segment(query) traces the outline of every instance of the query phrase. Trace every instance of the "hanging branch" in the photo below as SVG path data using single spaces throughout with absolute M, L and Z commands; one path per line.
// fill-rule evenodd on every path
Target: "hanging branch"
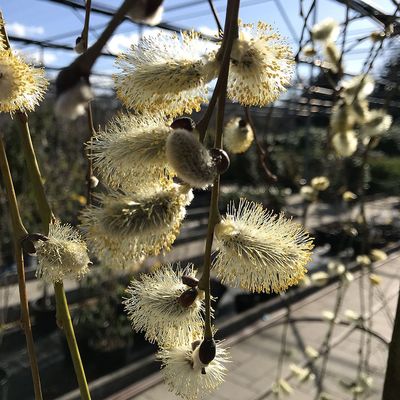
M 25 280 L 25 268 L 23 255 L 21 247 L 21 240 L 28 234 L 22 222 L 13 183 L 2 137 L 0 133 L 0 167 L 11 217 L 12 229 L 12 235 L 14 247 L 15 260 L 17 266 L 18 282 L 21 310 L 21 322 L 25 335 L 29 360 L 30 364 L 35 396 L 35 400 L 42 400 L 42 392 L 38 365 L 35 350 L 30 320 L 28 301 Z M 2 19 L 0 13 L 0 24 Z
M 130 10 L 137 0 L 125 0 L 118 10 L 117 10 L 108 24 L 95 43 L 79 56 L 68 66 L 62 70 L 58 76 L 57 80 L 60 86 L 64 85 L 68 87 L 73 79 L 78 79 L 83 78 L 88 79 L 90 75 L 93 66 L 101 54 L 102 50 L 115 31 L 124 20 L 128 11 Z M 89 22 L 88 16 L 85 20 L 85 24 Z M 86 7 L 87 12 L 91 10 Z
M 238 34 L 238 16 L 240 0 L 233 0 L 228 3 L 222 48 L 224 49 L 222 62 L 217 84 L 216 89 L 218 97 L 217 122 L 216 135 L 214 145 L 215 148 L 222 149 L 223 124 L 226 98 L 226 92 L 229 70 L 230 56 L 234 40 Z M 199 288 L 205 291 L 205 338 L 210 339 L 213 337 L 211 323 L 211 305 L 210 282 L 211 257 L 214 231 L 215 226 L 220 220 L 218 205 L 220 178 L 219 174 L 214 182 L 211 197 L 204 261 L 204 266 L 203 273 L 199 282 Z M 207 111 L 215 106 L 210 103 Z M 205 127 L 203 141 L 206 131 L 206 125 Z
M 88 47 L 89 27 L 90 20 L 91 0 L 86 0 L 84 26 L 80 37 L 78 38 L 79 42 L 76 44 L 82 47 L 81 48 L 82 52 L 86 51 Z
M 89 146 L 85 152 L 87 160 L 86 184 L 87 186 L 87 200 L 86 205 L 89 206 L 92 204 L 92 191 L 95 186 L 93 181 L 95 178 L 93 174 L 93 165 L 92 150 L 92 146 Z M 89 133 L 88 136 L 87 143 L 91 143 L 92 139 L 96 132 L 94 126 L 92 109 L 90 101 L 87 108 L 87 115 L 88 129 Z
M 55 219 L 45 193 L 43 181 L 32 142 L 29 129 L 27 113 L 17 112 L 17 119 L 22 147 L 23 152 L 32 184 L 35 199 L 45 235 L 49 233 L 49 224 Z M 90 395 L 78 348 L 77 345 L 63 286 L 62 282 L 54 284 L 57 314 L 57 322 L 60 328 L 64 330 L 73 362 L 76 375 L 81 393 L 81 398 L 85 400 L 90 400 Z M 1 32 L 5 39 L 6 45 L 10 49 L 4 24 L 1 27 Z
M 251 115 L 249 107 L 244 107 L 245 111 L 246 120 L 250 126 L 253 131 L 256 144 L 257 148 L 257 152 L 259 159 L 260 164 L 264 172 L 267 183 L 273 183 L 277 181 L 277 177 L 270 170 L 267 165 L 268 153 L 263 147 L 257 135 L 256 129 Z
M 92 204 L 92 190 L 94 187 L 93 164 L 92 155 L 92 148 L 90 145 L 89 148 L 85 151 L 85 155 L 87 159 L 86 186 L 87 185 L 87 197 L 86 205 L 89 206 Z M 88 48 L 88 40 L 89 26 L 91 7 L 91 0 L 86 0 L 86 7 L 84 27 L 82 33 L 81 37 L 82 49 L 85 52 Z M 87 108 L 88 133 L 88 137 L 87 142 L 91 143 L 93 137 L 96 131 L 94 127 L 93 116 L 91 102 L 89 102 Z

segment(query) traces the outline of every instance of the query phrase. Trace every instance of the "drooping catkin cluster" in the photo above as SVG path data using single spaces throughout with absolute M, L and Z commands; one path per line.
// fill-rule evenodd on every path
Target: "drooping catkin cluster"
M 14 54 L 10 49 L 5 49 L 4 40 L 0 33 L 0 112 L 8 112 L 13 113 L 17 111 L 26 112 L 33 111 L 43 98 L 48 84 L 44 74 L 44 70 L 40 68 L 35 68 L 26 63 L 22 58 Z
M 306 272 L 305 266 L 311 260 L 312 240 L 301 226 L 284 217 L 283 214 L 274 215 L 263 208 L 261 204 L 250 202 L 241 198 L 237 209 L 233 203 L 228 207 L 227 214 L 216 227 L 215 232 L 217 240 L 217 253 L 213 266 L 215 272 L 222 282 L 254 292 L 281 292 L 300 281 Z
M 230 160 L 222 149 L 207 149 L 199 139 L 195 128 L 186 118 L 171 119 L 200 108 L 201 104 L 207 102 L 207 84 L 219 74 L 221 55 L 218 43 L 206 48 L 195 33 L 185 32 L 179 36 L 164 33 L 146 37 L 116 61 L 121 72 L 114 77 L 117 94 L 126 107 L 136 114 L 120 114 L 88 144 L 98 176 L 110 187 L 110 193 L 98 196 L 98 204 L 87 209 L 83 214 L 83 228 L 94 251 L 101 259 L 121 265 L 169 250 L 178 232 L 185 213 L 185 206 L 192 200 L 190 187 L 203 188 L 212 185 L 216 177 L 227 169 Z M 188 400 L 204 396 L 223 381 L 227 351 L 207 336 L 203 339 L 204 322 L 201 315 L 203 309 L 202 294 L 192 265 L 183 270 L 168 264 L 150 275 L 142 275 L 138 281 L 132 281 L 127 291 L 128 296 L 124 302 L 134 330 L 144 332 L 147 339 L 162 346 L 158 357 L 162 360 L 165 378 L 172 391 Z M 240 286 L 259 291 L 280 291 L 297 282 L 303 276 L 312 245 L 306 233 L 295 224 L 281 216 L 275 216 L 241 203 L 237 214 L 229 216 L 218 225 L 217 234 L 220 244 L 215 268 L 227 283 L 232 282 L 232 276 L 238 274 Z M 260 22 L 255 29 L 252 25 L 241 25 L 239 38 L 234 40 L 228 82 L 228 97 L 245 105 L 264 105 L 274 101 L 289 83 L 293 72 L 294 62 L 290 49 L 268 25 Z M 235 132 L 226 134 L 227 146 L 233 152 L 244 152 L 251 145 L 254 135 L 249 125 L 235 120 Z M 231 225 L 240 235 L 232 234 Z M 171 177 L 182 183 L 174 184 Z
M 339 33 L 339 27 L 338 22 L 331 18 L 326 18 L 313 26 L 311 30 L 312 39 L 317 42 L 321 44 L 325 57 L 330 64 L 330 67 L 333 72 L 338 72 L 340 65 L 340 54 L 339 50 L 336 45 L 335 42 L 338 37 Z
M 294 62 L 292 53 L 288 45 L 284 42 L 279 34 L 273 31 L 271 26 L 262 22 L 258 22 L 257 26 L 250 24 L 241 24 L 238 39 L 234 41 L 231 56 L 231 61 L 227 93 L 230 100 L 236 101 L 243 105 L 250 106 L 255 105 L 264 106 L 276 100 L 280 94 L 286 90 L 286 86 L 290 84 L 294 69 Z
M 158 357 L 162 363 L 165 380 L 171 391 L 188 400 L 201 398 L 222 383 L 226 369 L 224 365 L 228 359 L 227 351 L 212 339 L 202 339 L 204 321 L 202 316 L 204 292 L 198 288 L 199 281 L 195 278 L 196 272 L 193 265 L 189 263 L 184 269 L 179 265 L 166 264 L 151 274 L 142 274 L 139 280 L 133 280 L 127 290 L 127 296 L 124 302 L 126 311 L 135 331 L 144 333 L 146 338 L 151 342 L 156 342 L 160 347 Z
M 98 196 L 99 205 L 87 208 L 82 214 L 82 227 L 89 243 L 97 256 L 105 262 L 116 263 L 122 266 L 133 261 L 138 261 L 150 255 L 156 255 L 163 251 L 168 251 L 176 238 L 182 221 L 186 213 L 185 206 L 190 203 L 192 197 L 191 190 L 183 186 L 175 185 L 167 189 L 160 188 L 154 191 L 149 191 L 145 194 L 113 192 Z
M 367 98 L 372 92 L 374 88 L 374 81 L 370 75 L 362 74 L 348 79 L 343 79 L 340 83 L 340 90 L 338 100 L 332 109 L 330 121 L 331 135 L 331 144 L 336 153 L 340 157 L 350 157 L 356 152 L 359 144 L 359 138 L 363 139 L 363 143 L 376 145 L 378 140 L 371 141 L 371 138 L 376 138 L 386 133 L 390 127 L 392 122 L 392 118 L 382 110 L 369 110 Z M 335 43 L 339 33 L 339 27 L 336 21 L 331 18 L 328 18 L 313 26 L 311 32 L 313 40 L 321 44 L 323 48 L 326 60 L 331 64 L 332 71 L 336 73 L 343 70 L 341 63 L 341 55 Z
M 35 243 L 36 253 L 38 260 L 38 268 L 36 274 L 37 277 L 49 283 L 61 282 L 65 279 L 79 279 L 87 273 L 90 262 L 86 245 L 77 230 L 66 224 L 62 225 L 58 220 L 54 223 L 51 223 L 49 227 L 48 240 L 40 240 Z
M 218 64 L 215 58 L 215 49 L 204 50 L 204 46 L 199 45 L 199 36 L 192 32 L 182 32 L 180 36 L 163 32 L 157 35 L 144 37 L 137 45 L 133 45 L 128 53 L 121 55 L 117 61 L 117 67 L 121 69 L 121 73 L 115 75 L 114 79 L 117 93 L 122 102 L 129 108 L 133 108 L 138 111 L 155 112 L 162 112 L 172 117 L 181 115 L 185 113 L 190 113 L 194 110 L 199 111 L 201 103 L 206 102 L 207 89 L 206 84 L 218 75 Z
M 368 75 L 359 75 L 342 82 L 339 100 L 332 109 L 330 124 L 332 135 L 332 146 L 339 157 L 348 157 L 352 155 L 356 152 L 359 142 L 359 136 L 366 144 L 373 138 L 378 138 L 388 131 L 392 123 L 392 117 L 383 110 L 369 110 L 367 98 L 372 92 L 374 88 L 374 80 Z

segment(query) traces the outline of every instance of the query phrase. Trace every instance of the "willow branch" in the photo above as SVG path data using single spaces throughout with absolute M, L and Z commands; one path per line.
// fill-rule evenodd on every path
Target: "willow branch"
M 87 186 L 87 200 L 86 202 L 88 206 L 92 204 L 92 191 L 93 185 L 92 183 L 93 169 L 92 150 L 90 146 L 85 153 L 87 160 L 86 184 Z M 88 130 L 89 132 L 88 137 L 88 141 L 90 144 L 95 133 L 95 128 L 94 128 L 92 108 L 90 101 L 87 107 L 87 113 Z M 85 51 L 87 50 L 89 25 L 91 6 L 91 0 L 86 0 L 86 9 L 84 30 L 82 31 L 86 33 L 86 39 L 84 43 L 84 47 Z M 82 36 L 83 39 L 83 33 Z
M 3 139 L 0 133 L 0 167 L 11 217 L 12 227 L 12 235 L 14 247 L 14 254 L 17 267 L 19 292 L 21 308 L 21 322 L 25 335 L 29 360 L 30 364 L 35 396 L 35 400 L 42 400 L 42 392 L 39 371 L 34 344 L 30 319 L 28 302 L 25 279 L 25 271 L 24 260 L 20 242 L 27 233 L 20 216 L 17 200 L 11 175 L 4 145 Z
M 33 191 L 43 228 L 43 232 L 46 236 L 48 233 L 50 223 L 54 218 L 45 191 L 44 185 L 39 166 L 34 150 L 29 128 L 27 115 L 19 111 L 16 116 L 19 129 L 19 134 L 29 177 L 31 182 L 31 187 Z
M 62 321 L 65 334 L 71 356 L 73 362 L 74 368 L 80 391 L 81 399 L 84 400 L 90 400 L 90 394 L 85 374 L 76 339 L 73 326 L 70 315 L 62 281 L 54 284 L 55 296 L 57 303 L 59 306 L 57 310 L 60 314 L 59 316 Z
M 82 399 L 88 400 L 90 397 L 85 375 L 80 357 L 70 316 L 68 306 L 66 302 L 64 290 L 62 283 L 56 283 L 54 287 L 56 295 L 57 317 L 57 322 L 60 328 L 62 328 L 68 341 L 69 348 L 80 390 Z M 47 235 L 50 221 L 54 218 L 45 194 L 43 183 L 38 166 L 34 149 L 30 140 L 29 129 L 26 114 L 25 116 L 26 120 L 21 125 L 21 137 L 25 158 L 33 184 L 35 196 L 41 219 Z
M 18 118 L 20 127 L 21 141 L 26 162 L 32 182 L 37 205 L 45 233 L 48 234 L 49 224 L 54 218 L 54 217 L 45 193 L 43 182 L 30 136 L 28 123 L 28 119 L 26 114 L 19 113 L 20 118 Z M 55 283 L 57 315 L 57 324 L 63 329 L 68 341 L 70 351 L 74 366 L 75 372 L 81 392 L 82 399 L 90 399 L 89 393 L 85 376 L 76 341 L 68 338 L 75 337 L 65 296 L 63 285 Z M 62 296 L 61 291 L 64 293 Z
M 256 128 L 253 120 L 251 115 L 249 107 L 244 107 L 246 119 L 248 123 L 253 131 L 254 137 L 256 143 L 259 160 L 261 166 L 265 174 L 266 179 L 268 183 L 272 183 L 277 181 L 277 177 L 270 170 L 267 165 L 266 161 L 268 157 L 268 153 L 263 147 L 257 135 Z
M 201 142 L 204 142 L 207 129 L 217 102 L 218 98 L 222 95 L 226 96 L 226 89 L 224 81 L 228 77 L 229 71 L 230 56 L 234 40 L 237 36 L 238 32 L 237 19 L 236 17 L 236 22 L 232 21 L 232 17 L 230 14 L 232 10 L 235 6 L 233 0 L 231 4 L 228 0 L 228 5 L 225 22 L 224 33 L 224 37 L 219 51 L 217 57 L 218 58 L 222 57 L 220 69 L 218 76 L 217 82 L 208 106 L 205 113 L 201 119 L 196 125 L 196 128 L 199 133 L 199 138 Z M 232 29 L 232 22 L 236 23 L 236 28 Z
M 226 96 L 226 92 L 229 70 L 230 56 L 234 40 L 237 36 L 238 32 L 238 16 L 240 0 L 231 0 L 228 4 L 224 34 L 224 43 L 222 45 L 224 49 L 222 64 L 218 80 L 220 88 L 220 93 L 218 97 L 217 124 L 214 147 L 221 149 L 222 145 L 223 126 Z M 211 317 L 210 271 L 211 267 L 211 256 L 215 225 L 219 222 L 219 211 L 218 206 L 220 179 L 219 174 L 214 182 L 212 190 L 205 252 L 203 273 L 199 283 L 199 288 L 205 291 L 205 331 L 204 335 L 206 339 L 212 338 Z
M 43 182 L 30 134 L 28 122 L 28 116 L 24 113 L 18 111 L 17 116 L 22 147 L 33 189 L 44 232 L 47 236 L 49 229 L 49 224 L 54 218 L 52 211 L 46 196 Z M 75 337 L 62 283 L 55 283 L 57 315 L 57 323 L 64 331 L 69 345 L 70 351 L 74 366 L 75 372 L 81 392 L 82 399 L 89 400 L 90 396 L 85 376 L 76 341 L 70 339 Z M 3 23 L 1 29 L 5 37 L 8 37 Z M 9 46 L 8 40 L 7 45 Z
M 88 206 L 92 204 L 92 196 L 93 182 L 92 184 L 93 170 L 92 148 L 90 145 L 85 152 L 87 160 L 86 184 L 87 186 L 87 204 Z M 87 111 L 88 131 L 89 131 L 87 143 L 91 143 L 93 137 L 96 131 L 95 130 L 93 120 L 93 116 L 92 109 L 90 101 L 88 104 Z
M 86 0 L 86 8 L 84 25 L 81 36 L 81 42 L 85 51 L 87 50 L 88 44 L 89 30 L 90 16 L 91 4 L 91 0 Z
M 77 67 L 83 76 L 89 76 L 92 68 L 94 64 L 100 55 L 103 48 L 111 37 L 112 35 L 118 27 L 124 20 L 127 12 L 130 10 L 137 0 L 125 0 L 123 3 L 113 16 L 109 23 L 95 43 L 90 47 L 82 54 L 78 57 L 75 60 L 70 66 Z

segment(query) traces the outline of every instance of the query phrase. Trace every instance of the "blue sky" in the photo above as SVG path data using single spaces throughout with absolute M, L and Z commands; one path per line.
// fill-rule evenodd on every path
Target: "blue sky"
M 56 43 L 73 45 L 77 34 L 70 34 L 82 30 L 83 12 L 46 0 L 0 0 L 0 5 L 7 23 L 10 35 L 32 38 L 42 40 L 50 40 Z M 299 0 L 279 0 L 291 23 L 296 34 L 294 38 L 277 7 L 275 0 L 242 0 L 241 19 L 245 22 L 255 22 L 262 20 L 273 25 L 286 37 L 296 51 L 297 39 L 301 29 L 302 20 L 299 16 Z M 188 0 L 165 0 L 165 13 L 162 22 L 169 22 L 181 27 L 207 31 L 216 27 L 215 23 L 209 10 L 207 1 L 191 0 L 195 4 L 188 8 L 178 8 L 182 5 L 188 3 Z M 76 55 L 72 52 L 46 49 L 42 50 L 36 46 L 27 46 L 16 42 L 12 47 L 21 49 L 27 55 L 37 62 L 41 62 L 50 67 L 62 67 L 70 63 Z M 107 47 L 111 53 L 119 53 L 139 38 L 139 27 L 133 23 L 127 21 L 122 24 Z M 332 0 L 318 0 L 317 20 L 332 16 L 340 22 L 344 20 L 345 7 Z M 357 47 L 345 60 L 348 71 L 356 73 L 360 70 L 371 43 L 368 39 Z M 368 19 L 364 18 L 352 23 L 348 33 L 349 40 L 353 41 L 360 37 L 368 35 L 372 31 L 379 29 L 379 25 Z M 95 28 L 89 39 L 93 41 L 102 30 L 109 18 L 104 16 L 93 13 L 91 17 L 91 27 Z M 114 71 L 113 61 L 109 58 L 104 58 L 99 60 L 95 67 L 95 71 L 109 75 Z M 394 7 L 392 0 L 369 1 L 388 13 L 393 13 Z M 226 0 L 214 0 L 216 6 L 223 20 Z M 109 0 L 106 6 L 117 8 L 121 1 Z M 308 67 L 302 67 L 300 72 L 305 76 L 308 72 Z M 387 57 L 396 50 L 391 47 L 385 53 Z M 305 0 L 305 6 L 309 5 L 312 0 Z M 384 61 L 382 57 L 380 64 Z

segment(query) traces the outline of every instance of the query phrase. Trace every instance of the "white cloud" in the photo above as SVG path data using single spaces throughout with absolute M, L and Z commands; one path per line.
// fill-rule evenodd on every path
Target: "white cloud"
M 44 52 L 43 57 L 39 51 L 36 52 L 30 53 L 27 57 L 32 63 L 37 64 L 51 65 L 53 63 L 57 60 L 57 56 L 53 53 L 49 52 Z
M 107 49 L 113 54 L 118 54 L 126 50 L 133 44 L 137 44 L 140 36 L 138 32 L 128 33 L 129 34 L 120 33 L 115 35 L 111 38 L 107 44 Z M 158 28 L 144 28 L 141 36 L 148 36 L 155 35 L 161 32 L 162 30 Z
M 56 61 L 57 60 L 57 56 L 52 52 L 47 51 L 42 53 L 41 51 L 37 50 L 30 51 L 28 50 L 22 50 L 20 49 L 15 52 L 19 55 L 25 60 L 33 64 L 40 65 L 50 65 Z
M 117 34 L 112 37 L 107 44 L 107 49 L 113 54 L 118 54 L 129 48 L 131 45 L 137 43 L 139 39 L 139 37 L 138 33 L 123 34 L 121 33 L 122 34 Z
M 213 37 L 218 35 L 218 29 L 214 29 L 206 26 L 200 26 L 198 29 L 198 31 L 204 34 L 209 36 L 213 36 Z
M 16 22 L 8 24 L 7 25 L 7 32 L 11 34 L 20 37 L 28 37 L 32 35 L 43 35 L 45 31 L 43 27 L 41 26 L 27 26 Z

